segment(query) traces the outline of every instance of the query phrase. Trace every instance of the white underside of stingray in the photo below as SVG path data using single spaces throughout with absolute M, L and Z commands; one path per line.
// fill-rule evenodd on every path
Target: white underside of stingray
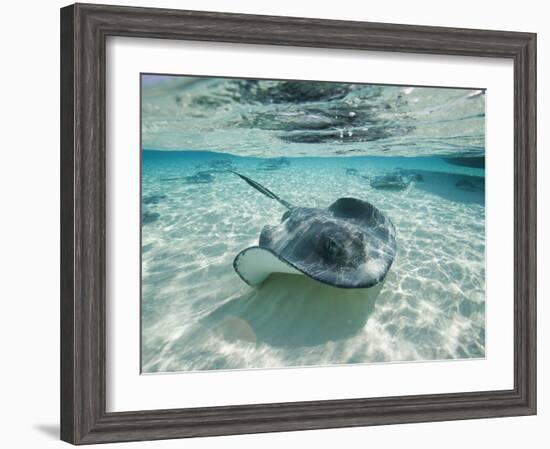
M 267 278 L 272 273 L 283 273 L 301 275 L 305 274 L 288 263 L 282 260 L 270 251 L 260 247 L 250 247 L 238 254 L 234 262 L 234 268 L 241 278 L 248 284 L 254 287 L 260 286 Z

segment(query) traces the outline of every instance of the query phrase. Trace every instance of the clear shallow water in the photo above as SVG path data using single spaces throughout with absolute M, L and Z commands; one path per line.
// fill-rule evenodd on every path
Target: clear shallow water
M 485 351 L 485 246 L 484 169 L 452 164 L 439 157 L 341 157 L 291 157 L 278 162 L 266 158 L 197 151 L 144 151 L 142 157 L 142 366 L 144 372 L 255 368 L 484 357 Z M 272 275 L 259 291 L 243 284 L 231 265 L 237 252 L 256 243 L 263 225 L 278 223 L 284 209 L 225 170 L 233 168 L 261 183 L 294 205 L 326 207 L 340 197 L 353 197 L 369 201 L 389 216 L 397 229 L 398 253 L 379 295 L 374 302 L 360 290 L 337 290 L 300 276 Z M 374 176 L 400 169 L 413 170 L 423 178 L 400 191 L 374 189 L 369 182 Z M 470 155 L 456 152 L 452 156 Z
M 143 75 L 142 88 L 142 370 L 148 372 L 254 368 L 472 358 L 485 356 L 485 177 L 484 162 L 485 92 L 477 90 L 209 78 Z M 259 290 L 248 287 L 233 271 L 233 258 L 243 249 L 257 244 L 262 227 L 279 222 L 284 209 L 246 184 L 227 169 L 236 170 L 261 183 L 287 201 L 298 206 L 327 207 L 340 197 L 353 197 L 371 202 L 393 220 L 397 233 L 397 255 L 377 298 L 365 294 L 364 290 L 336 289 L 297 275 L 272 275 Z M 400 171 L 414 174 L 414 181 L 401 190 L 374 189 L 376 176 Z

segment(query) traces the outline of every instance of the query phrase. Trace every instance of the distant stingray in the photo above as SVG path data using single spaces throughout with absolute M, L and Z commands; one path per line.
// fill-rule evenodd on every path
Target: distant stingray
M 160 218 L 160 214 L 159 214 L 155 212 L 146 211 L 142 213 L 142 225 L 144 225 L 152 223 L 156 221 Z
M 403 190 L 408 187 L 411 182 L 411 178 L 407 176 L 404 176 L 399 173 L 391 173 L 389 174 L 381 175 L 373 177 L 370 181 L 371 187 L 382 190 Z
M 390 219 L 370 203 L 354 198 L 340 198 L 327 208 L 319 208 L 297 207 L 292 205 L 255 181 L 237 172 L 233 172 L 251 186 L 268 197 L 277 201 L 287 209 L 278 225 L 274 226 L 264 226 L 259 238 L 259 245 L 246 248 L 237 255 L 233 264 L 235 271 L 250 286 L 260 286 L 271 273 L 303 274 L 322 283 L 341 288 L 370 288 L 382 282 L 390 269 L 396 253 L 395 229 Z
M 201 171 L 199 172 L 198 172 L 193 175 L 184 177 L 184 181 L 189 184 L 207 184 L 212 182 L 216 179 L 211 174 L 205 171 Z
M 218 160 L 209 161 L 208 166 L 213 168 L 216 169 L 222 169 L 226 170 L 235 168 L 234 167 L 234 162 L 228 159 L 216 159 Z
M 235 169 L 234 163 L 231 159 L 226 158 L 222 159 L 216 159 L 205 162 L 195 165 L 195 168 L 200 170 L 200 172 L 208 172 L 213 173 L 217 172 L 219 173 L 223 172 L 227 172 L 227 170 L 231 170 Z
M 273 171 L 281 169 L 290 166 L 290 162 L 287 158 L 281 157 L 279 158 L 267 159 L 258 164 L 257 170 Z
M 166 195 L 162 194 L 151 194 L 153 195 L 144 196 L 142 199 L 142 203 L 145 204 L 157 204 L 161 201 L 165 199 L 166 199 Z
M 401 176 L 410 182 L 418 183 L 421 182 L 425 182 L 424 178 L 421 174 L 414 170 L 406 169 L 398 169 L 398 172 L 400 176 Z

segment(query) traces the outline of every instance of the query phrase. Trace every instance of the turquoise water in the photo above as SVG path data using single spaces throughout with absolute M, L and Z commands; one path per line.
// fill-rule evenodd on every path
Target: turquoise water
M 147 372 L 257 368 L 473 358 L 485 356 L 485 245 L 484 94 L 474 90 L 341 85 L 307 88 L 271 82 L 239 85 L 245 81 L 181 77 L 144 80 L 142 114 L 142 371 Z M 397 255 L 378 296 L 369 296 L 362 290 L 342 290 L 296 275 L 272 275 L 259 290 L 249 287 L 233 272 L 233 258 L 243 249 L 256 244 L 264 225 L 278 223 L 285 209 L 246 184 L 227 169 L 235 170 L 261 183 L 291 204 L 325 208 L 342 196 L 368 200 L 393 220 L 397 233 Z M 394 173 L 415 174 L 399 189 L 374 188 L 376 176 Z

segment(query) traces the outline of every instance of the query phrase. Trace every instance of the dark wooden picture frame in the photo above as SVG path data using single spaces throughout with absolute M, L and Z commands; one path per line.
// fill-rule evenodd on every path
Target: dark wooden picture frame
M 536 35 L 531 33 L 446 28 L 188 11 L 77 4 L 61 9 L 61 439 L 74 444 L 82 444 L 372 425 L 527 415 L 536 414 Z M 510 390 L 342 400 L 338 400 L 106 413 L 105 329 L 106 315 L 106 235 L 105 50 L 107 36 L 118 36 L 381 51 L 510 58 L 514 64 L 514 388 Z

